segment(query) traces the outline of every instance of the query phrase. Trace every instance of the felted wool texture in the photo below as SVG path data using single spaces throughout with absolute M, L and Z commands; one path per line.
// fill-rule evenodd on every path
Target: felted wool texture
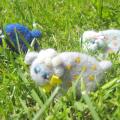
M 110 61 L 98 61 L 93 57 L 86 54 L 84 54 L 77 52 L 66 52 L 58 53 L 53 49 L 46 49 L 44 50 L 43 50 L 38 53 L 33 52 L 29 52 L 25 57 L 25 62 L 30 65 L 30 72 L 31 76 L 34 81 L 41 86 L 47 84 L 52 76 L 53 75 L 55 75 L 59 77 L 62 81 L 62 85 L 61 85 L 64 90 L 69 90 L 67 89 L 71 86 L 71 82 L 75 80 L 77 80 L 78 76 L 81 74 L 82 77 L 84 81 L 86 87 L 86 91 L 89 92 L 95 89 L 99 83 L 101 83 L 102 80 L 105 72 L 110 68 L 111 68 L 112 64 Z M 80 81 L 79 83 L 76 87 L 79 93 L 80 93 Z M 35 56 L 32 55 L 35 54 Z
M 103 66 L 107 63 L 101 64 L 103 65 L 102 67 L 99 61 L 98 61 L 93 57 L 89 56 L 89 55 L 76 52 L 64 52 L 60 54 L 59 53 L 58 57 L 61 58 L 63 65 L 64 69 L 64 73 L 61 77 L 62 81 L 63 79 L 63 84 L 64 88 L 68 88 L 71 84 L 71 83 L 73 80 L 77 80 L 77 79 L 81 73 L 81 77 L 82 76 L 86 86 L 86 89 L 88 92 L 96 89 L 98 83 L 98 85 L 99 85 L 104 75 L 104 73 L 106 69 L 107 68 L 103 68 Z M 77 87 L 79 90 L 80 84 L 80 82 Z M 109 61 L 108 64 L 110 63 L 111 64 Z
M 83 46 L 85 50 L 86 49 L 93 51 L 96 51 L 102 49 L 103 51 L 103 53 L 118 52 L 120 49 L 120 30 L 110 29 L 111 30 L 98 31 L 100 32 L 92 31 L 86 31 L 84 32 L 82 38 L 83 42 Z
M 21 51 L 26 52 L 27 52 L 28 48 L 26 44 L 26 42 L 29 46 L 30 45 L 34 38 L 40 38 L 41 36 L 41 32 L 38 30 L 34 30 L 30 31 L 27 27 L 21 24 L 17 24 L 19 23 L 15 24 L 10 24 L 6 25 L 4 29 L 4 33 L 2 33 L 8 37 L 4 38 L 5 39 L 8 46 L 12 51 L 18 52 L 18 44 L 19 42 L 19 44 Z M 36 51 L 39 47 L 39 44 L 35 41 L 35 42 L 34 46 L 33 46 Z M 2 44 L 2 40 L 1 38 L 0 44 Z M 17 42 L 18 40 L 18 43 Z

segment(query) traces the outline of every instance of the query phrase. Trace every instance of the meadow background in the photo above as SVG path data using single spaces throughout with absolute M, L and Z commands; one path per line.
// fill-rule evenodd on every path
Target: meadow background
M 113 64 L 112 70 L 107 73 L 104 78 L 105 84 L 99 88 L 96 92 L 91 93 L 89 96 L 85 95 L 81 96 L 81 99 L 77 100 L 75 96 L 72 87 L 66 94 L 61 97 L 53 99 L 54 95 L 59 91 L 57 87 L 53 93 L 54 94 L 45 94 L 31 79 L 29 75 L 29 67 L 25 65 L 24 60 L 24 54 L 17 55 L 16 53 L 13 53 L 7 48 L 5 43 L 4 46 L 0 48 L 0 120 L 39 120 L 94 120 L 92 119 L 100 120 L 120 120 L 120 60 L 120 56 L 116 54 L 110 54 L 107 59 L 111 60 Z M 38 39 L 41 48 L 47 48 L 52 47 L 60 51 L 66 51 L 64 50 L 73 51 L 81 51 L 79 40 L 80 37 L 85 30 L 102 30 L 112 28 L 120 29 L 120 0 L 0 0 L 0 26 L 1 28 L 10 23 L 19 23 L 23 24 L 27 26 L 31 29 L 33 29 L 33 23 L 36 23 L 36 28 L 42 31 L 42 38 Z

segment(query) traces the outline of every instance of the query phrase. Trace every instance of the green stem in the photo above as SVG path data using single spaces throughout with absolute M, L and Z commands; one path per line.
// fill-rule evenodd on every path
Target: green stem
M 56 88 L 53 93 L 50 97 L 46 102 L 44 105 L 43 107 L 42 105 L 42 107 L 35 115 L 33 119 L 34 120 L 39 120 L 41 116 L 45 111 L 46 109 L 50 104 L 55 96 L 58 92 L 60 88 L 61 87 L 56 87 Z

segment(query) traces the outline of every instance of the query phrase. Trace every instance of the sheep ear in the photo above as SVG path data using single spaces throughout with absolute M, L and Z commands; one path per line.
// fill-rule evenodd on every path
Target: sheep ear
M 62 64 L 62 61 L 60 57 L 58 56 L 57 56 L 53 58 L 52 60 L 52 64 L 55 68 L 56 67 Z
M 47 58 L 44 60 L 45 64 L 49 67 L 52 67 L 52 62 L 51 58 Z
M 98 36 L 98 32 L 92 30 L 90 31 L 86 31 L 84 32 L 82 38 L 83 36 L 83 41 L 90 40 L 93 38 L 96 38 Z
M 33 61 L 33 60 L 37 58 L 38 54 L 37 52 L 28 52 L 25 57 L 25 63 L 29 65 L 31 65 Z

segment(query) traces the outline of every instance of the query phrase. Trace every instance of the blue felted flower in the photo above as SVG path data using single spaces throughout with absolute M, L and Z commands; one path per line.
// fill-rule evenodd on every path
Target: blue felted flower
M 7 43 L 10 48 L 14 51 L 18 50 L 18 45 L 17 40 L 18 40 L 20 48 L 23 52 L 26 52 L 28 49 L 26 42 L 30 45 L 32 41 L 34 38 L 38 38 L 41 37 L 41 32 L 38 30 L 33 30 L 31 31 L 26 27 L 20 24 L 10 24 L 6 25 L 6 26 L 4 30 L 5 33 L 8 37 Z M 34 47 L 34 49 L 37 49 L 39 46 L 37 42 L 35 42 Z

